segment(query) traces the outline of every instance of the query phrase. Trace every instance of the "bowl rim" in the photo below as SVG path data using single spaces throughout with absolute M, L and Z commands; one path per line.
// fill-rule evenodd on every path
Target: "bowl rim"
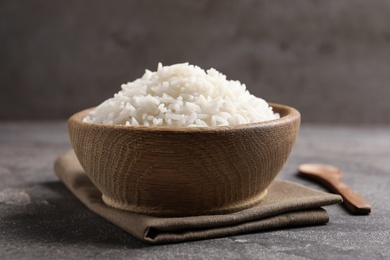
M 91 111 L 97 107 L 87 108 L 72 115 L 68 120 L 68 124 L 78 125 L 85 127 L 91 127 L 99 129 L 104 129 L 131 130 L 159 132 L 211 132 L 230 131 L 246 129 L 258 128 L 274 126 L 288 123 L 296 120 L 300 120 L 300 115 L 299 111 L 292 107 L 276 103 L 268 102 L 275 112 L 280 114 L 280 118 L 276 119 L 259 122 L 235 125 L 221 126 L 190 127 L 186 126 L 136 126 L 114 125 L 100 124 L 85 122 L 84 123 L 82 119 Z

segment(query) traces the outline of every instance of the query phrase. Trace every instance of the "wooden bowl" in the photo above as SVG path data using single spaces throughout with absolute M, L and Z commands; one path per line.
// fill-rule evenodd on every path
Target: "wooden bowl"
M 276 104 L 270 104 L 276 112 L 280 113 L 281 119 L 264 122 L 230 126 L 204 127 L 183 127 L 121 126 L 84 123 L 82 120 L 91 109 L 85 110 L 75 114 L 68 121 L 71 143 L 80 162 L 91 180 L 102 193 L 102 198 L 106 204 L 113 207 L 138 213 L 161 216 L 181 216 L 228 213 L 241 210 L 259 203 L 266 194 L 266 189 L 279 172 L 287 159 L 297 136 L 300 123 L 300 113 L 293 108 Z

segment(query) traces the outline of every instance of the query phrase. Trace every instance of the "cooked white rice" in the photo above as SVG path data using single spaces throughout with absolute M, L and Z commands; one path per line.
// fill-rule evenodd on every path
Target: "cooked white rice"
M 244 124 L 271 120 L 279 118 L 279 114 L 273 112 L 271 107 L 262 99 L 250 94 L 245 85 L 237 81 L 227 80 L 226 76 L 214 69 L 204 70 L 197 66 L 190 65 L 186 63 L 169 66 L 163 66 L 160 62 L 156 72 L 146 71 L 142 78 L 122 85 L 122 90 L 101 104 L 82 121 L 91 123 L 116 125 L 137 126 L 220 126 Z

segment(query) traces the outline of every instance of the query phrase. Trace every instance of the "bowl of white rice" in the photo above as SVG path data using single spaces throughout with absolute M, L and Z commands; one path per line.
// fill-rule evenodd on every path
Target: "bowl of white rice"
M 68 119 L 68 123 L 71 142 L 78 159 L 91 180 L 102 193 L 102 199 L 109 206 L 138 213 L 161 216 L 185 216 L 211 214 L 221 214 L 239 211 L 257 204 L 266 196 L 267 188 L 282 168 L 293 146 L 299 130 L 300 120 L 300 113 L 292 107 L 270 103 L 249 93 L 245 85 L 237 81 L 227 80 L 226 76 L 214 69 L 205 70 L 187 63 L 168 66 L 159 65 L 155 72 L 147 70 L 141 78 L 123 85 L 119 92 L 98 106 L 78 112 Z

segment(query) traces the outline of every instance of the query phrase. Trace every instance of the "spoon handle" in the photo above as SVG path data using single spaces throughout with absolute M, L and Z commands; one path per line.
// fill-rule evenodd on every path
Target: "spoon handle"
M 343 204 L 350 213 L 356 215 L 360 215 L 369 214 L 371 211 L 371 207 L 369 203 L 363 198 L 338 179 L 336 178 L 332 178 L 328 176 L 320 174 L 308 174 L 300 171 L 300 175 L 311 179 L 316 181 L 325 186 L 332 191 L 342 196 L 343 198 Z
M 342 182 L 340 181 L 339 181 L 332 184 L 333 185 L 333 189 L 336 193 L 340 194 L 343 198 L 343 204 L 347 209 L 347 210 L 353 214 L 357 215 L 361 215 L 368 214 L 371 212 L 371 207 L 369 203 L 363 198 L 355 192 Z

